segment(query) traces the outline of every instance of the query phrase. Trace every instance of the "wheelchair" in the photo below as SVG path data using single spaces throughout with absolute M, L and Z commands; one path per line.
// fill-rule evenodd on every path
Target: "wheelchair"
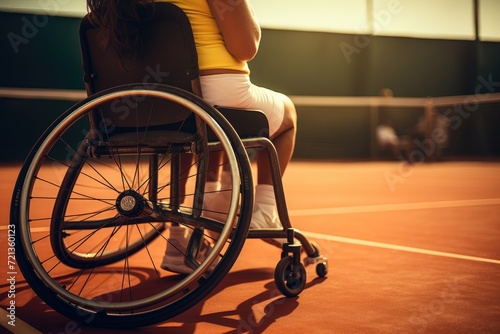
M 143 28 L 146 48 L 135 60 L 122 66 L 115 55 L 98 44 L 100 28 L 92 25 L 87 16 L 81 21 L 80 36 L 84 75 L 88 97 L 61 114 L 43 134 L 30 152 L 20 172 L 13 194 L 10 219 L 16 230 L 16 256 L 19 267 L 28 284 L 47 305 L 70 319 L 93 326 L 115 328 L 141 327 L 165 321 L 187 310 L 208 296 L 229 271 L 236 260 L 247 238 L 286 238 L 275 273 L 276 286 L 287 297 L 297 296 L 304 288 L 306 281 L 305 265 L 315 265 L 317 276 L 324 277 L 327 273 L 327 260 L 301 232 L 292 228 L 287 212 L 276 151 L 268 137 L 268 122 L 262 112 L 214 107 L 203 101 L 200 87 L 197 56 L 190 24 L 183 11 L 170 3 L 158 3 L 152 13 L 145 10 Z M 272 169 L 279 216 L 283 229 L 249 229 L 253 203 L 253 179 L 248 149 L 266 149 Z M 183 275 L 161 270 L 161 260 L 167 244 L 182 256 L 191 273 Z M 216 175 L 222 169 L 227 170 L 222 189 L 205 191 L 206 177 Z M 181 225 L 189 230 L 189 242 L 184 249 L 173 241 L 172 230 Z M 227 200 L 218 209 L 211 210 L 207 198 L 216 193 Z M 215 152 L 225 157 L 217 168 L 210 167 L 209 156 Z M 301 251 L 307 254 L 302 264 Z

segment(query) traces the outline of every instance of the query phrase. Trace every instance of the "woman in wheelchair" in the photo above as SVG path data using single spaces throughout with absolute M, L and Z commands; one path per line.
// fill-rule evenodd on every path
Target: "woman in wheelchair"
M 292 101 L 283 95 L 251 84 L 247 62 L 255 56 L 260 42 L 260 31 L 248 0 L 188 0 L 159 3 L 152 0 L 87 0 L 89 12 L 80 23 L 79 35 L 84 82 L 88 96 L 59 115 L 37 140 L 21 168 L 13 190 L 10 212 L 10 225 L 15 227 L 16 261 L 27 283 L 47 305 L 69 318 L 88 325 L 112 328 L 135 328 L 163 322 L 182 313 L 208 297 L 231 269 L 248 238 L 258 238 L 281 246 L 280 258 L 274 272 L 275 287 L 287 297 L 296 297 L 306 286 L 306 266 L 315 264 L 318 277 L 325 277 L 328 270 L 327 258 L 319 253 L 318 247 L 290 224 L 281 177 L 295 148 L 296 114 Z M 257 189 L 247 152 L 248 148 L 257 148 Z
M 180 7 L 187 15 L 191 23 L 197 50 L 203 99 L 212 105 L 259 110 L 264 111 L 269 123 L 269 136 L 277 151 L 281 174 L 285 171 L 293 153 L 296 133 L 296 110 L 291 100 L 285 95 L 255 85 L 251 82 L 248 61 L 254 58 L 258 51 L 261 34 L 254 12 L 248 0 L 235 1 L 225 0 L 172 0 L 167 1 Z M 154 0 L 86 0 L 93 19 L 102 26 L 107 27 L 108 35 L 104 39 L 122 58 L 128 56 L 141 45 L 137 38 L 137 27 L 140 20 L 137 11 L 138 6 L 153 5 Z M 251 229 L 280 227 L 270 168 L 265 152 L 258 151 L 257 159 L 258 175 L 251 224 Z M 193 270 L 184 265 L 182 255 L 172 249 L 185 247 L 190 233 L 185 227 L 178 226 L 171 230 L 178 245 L 167 245 L 163 268 L 174 272 L 188 273 Z M 215 192 L 223 187 L 226 172 L 222 170 L 210 174 L 205 187 L 206 199 L 204 206 L 210 207 L 212 211 L 217 212 L 217 207 L 223 200 L 224 192 Z M 210 164 L 215 170 L 223 157 L 214 155 L 210 157 Z M 282 240 L 274 240 L 278 246 Z

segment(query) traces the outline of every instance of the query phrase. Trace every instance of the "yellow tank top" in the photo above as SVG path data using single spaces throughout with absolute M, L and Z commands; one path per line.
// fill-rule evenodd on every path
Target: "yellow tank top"
M 227 69 L 243 71 L 249 73 L 248 63 L 240 61 L 230 54 L 225 46 L 223 37 L 221 32 L 206 0 L 156 0 L 159 2 L 169 2 L 175 4 L 185 12 L 189 19 L 191 24 L 195 40 L 198 56 L 199 70 L 220 69 Z

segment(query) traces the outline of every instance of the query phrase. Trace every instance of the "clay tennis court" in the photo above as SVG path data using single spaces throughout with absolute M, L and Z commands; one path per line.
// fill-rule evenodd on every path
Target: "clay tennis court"
M 228 275 L 209 297 L 195 307 L 165 323 L 134 330 L 133 333 L 305 333 L 309 331 L 316 333 L 496 333 L 500 328 L 500 162 L 444 162 L 409 165 L 398 162 L 313 162 L 293 161 L 285 174 L 284 183 L 292 224 L 318 243 L 323 254 L 329 257 L 329 272 L 326 278 L 317 278 L 314 268 L 307 268 L 308 279 L 305 290 L 296 298 L 285 298 L 276 290 L 273 274 L 280 255 L 280 250 L 257 239 L 248 239 L 236 263 Z M 36 296 L 18 273 L 15 281 L 16 327 L 8 325 L 7 313 L 9 285 L 6 275 L 8 210 L 12 190 L 19 166 L 4 164 L 1 168 L 1 254 L 3 254 L 0 290 L 2 333 L 111 333 L 115 332 L 77 324 L 53 311 Z

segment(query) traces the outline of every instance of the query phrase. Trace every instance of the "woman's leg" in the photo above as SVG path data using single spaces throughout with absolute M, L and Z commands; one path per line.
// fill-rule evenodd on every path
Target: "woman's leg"
M 297 123 L 296 110 L 290 98 L 280 93 L 261 87 L 252 84 L 248 75 L 239 75 L 230 74 L 226 75 L 215 75 L 202 77 L 201 81 L 204 99 L 210 104 L 237 108 L 261 110 L 265 113 L 269 122 L 270 138 L 277 150 L 281 174 L 283 174 L 291 158 L 294 149 Z M 252 217 L 251 228 L 277 228 L 281 227 L 277 214 L 276 203 L 272 181 L 272 174 L 266 152 L 259 152 L 257 159 L 258 176 Z
M 264 149 L 258 152 L 257 162 L 258 172 L 258 183 L 255 190 L 255 198 L 251 224 L 251 229 L 281 228 L 281 224 L 277 213 L 277 209 L 271 170 L 267 153 Z M 277 152 L 281 175 L 283 175 L 288 164 L 292 156 L 295 144 L 297 124 L 297 119 L 296 110 L 291 100 L 287 97 L 283 95 L 282 97 L 284 105 L 284 116 L 281 125 L 271 138 Z M 263 240 L 279 247 L 287 240 L 284 239 L 266 239 Z
M 283 95 L 282 95 L 285 110 L 282 124 L 277 131 L 271 138 L 278 154 L 278 157 L 281 173 L 283 175 L 288 164 L 291 159 L 295 145 L 297 126 L 297 116 L 295 107 L 293 103 L 288 97 Z M 270 169 L 267 153 L 263 150 L 258 153 L 257 161 L 258 171 L 258 184 L 263 184 L 272 185 L 272 172 Z

